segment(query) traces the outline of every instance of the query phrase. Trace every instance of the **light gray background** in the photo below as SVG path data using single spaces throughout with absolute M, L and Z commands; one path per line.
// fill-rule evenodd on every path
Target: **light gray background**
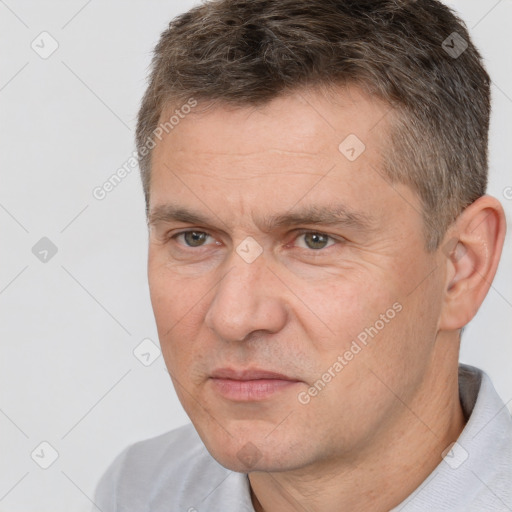
M 70 1 L 0 0 L 0 40 L 1 54 L 0 99 L 1 116 L 0 259 L 0 511 L 72 512 L 89 510 L 95 485 L 110 461 L 126 444 L 161 433 L 187 422 L 160 356 L 147 367 L 133 355 L 134 350 L 146 337 L 158 343 L 146 280 L 146 233 L 143 198 L 136 169 L 101 202 L 93 197 L 92 190 L 104 182 L 132 156 L 136 113 L 143 92 L 152 48 L 170 19 L 194 4 L 190 1 Z M 489 192 L 502 200 L 510 223 L 512 206 L 512 140 L 511 1 L 460 0 L 448 3 L 461 13 L 484 56 L 493 81 L 493 112 L 490 151 L 491 176 Z M 499 273 L 481 311 L 464 334 L 461 360 L 487 370 L 503 400 L 512 405 L 512 249 L 509 235 Z M 46 262 L 39 261 L 31 249 L 42 237 L 49 237 L 59 252 Z M 31 48 L 32 40 L 41 52 L 50 50 L 52 42 L 42 31 L 47 31 L 60 46 L 45 60 Z M 42 441 L 47 441 L 59 455 L 47 470 L 40 467 L 52 461 L 52 452 Z

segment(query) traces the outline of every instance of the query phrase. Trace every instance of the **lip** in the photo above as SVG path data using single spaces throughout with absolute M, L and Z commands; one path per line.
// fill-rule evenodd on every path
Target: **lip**
M 222 368 L 213 371 L 210 377 L 210 381 L 215 391 L 226 399 L 239 402 L 244 402 L 264 400 L 269 398 L 296 385 L 301 381 L 292 377 L 277 372 L 260 369 L 251 369 L 237 370 L 229 368 Z
M 220 379 L 228 379 L 242 381 L 247 381 L 265 379 L 271 379 L 293 381 L 298 380 L 288 376 L 277 372 L 260 369 L 253 369 L 237 370 L 229 368 L 223 368 L 212 371 L 211 378 Z

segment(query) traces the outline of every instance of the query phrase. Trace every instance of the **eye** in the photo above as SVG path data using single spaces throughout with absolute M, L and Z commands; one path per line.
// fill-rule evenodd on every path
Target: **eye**
M 317 251 L 331 246 L 335 244 L 336 240 L 332 237 L 324 233 L 311 231 L 304 231 L 299 233 L 295 240 L 296 246 L 304 249 L 308 249 Z M 208 239 L 213 239 L 212 236 L 205 232 L 194 230 L 190 230 L 175 234 L 170 239 L 181 240 L 180 244 L 192 248 L 196 248 L 201 247 L 207 244 Z M 300 240 L 303 240 L 303 242 L 296 243 Z M 213 242 L 217 244 L 219 242 Z
M 318 232 L 308 231 L 306 232 L 302 232 L 297 236 L 296 240 L 304 239 L 304 243 L 302 246 L 299 244 L 300 247 L 308 249 L 318 250 L 323 249 L 332 245 L 336 242 L 332 237 L 326 234 Z
M 200 247 L 204 245 L 206 240 L 212 237 L 205 232 L 199 231 L 191 230 L 176 234 L 170 238 L 178 240 L 182 237 L 184 244 L 189 247 Z

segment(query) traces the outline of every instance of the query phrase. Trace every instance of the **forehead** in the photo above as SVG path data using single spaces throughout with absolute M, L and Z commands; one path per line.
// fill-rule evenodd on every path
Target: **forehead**
M 165 229 L 168 221 L 222 230 L 235 237 L 242 237 L 249 233 L 257 237 L 306 224 L 340 234 L 369 247 L 397 246 L 405 239 L 412 240 L 421 237 L 423 222 L 421 201 L 416 193 L 403 184 L 389 182 L 382 169 L 382 154 L 389 142 L 390 110 L 386 105 L 365 95 L 356 89 L 344 89 L 335 96 L 303 91 L 279 98 L 264 106 L 236 108 L 218 105 L 186 115 L 153 149 L 149 205 L 149 220 Z
M 184 117 L 157 144 L 153 151 L 149 210 L 160 214 L 167 205 L 203 214 L 221 216 L 226 224 L 252 227 L 257 219 L 262 219 L 268 215 L 280 215 L 300 206 L 302 210 L 314 207 L 339 207 L 362 218 L 386 217 L 403 209 L 404 205 L 397 204 L 397 194 L 385 179 L 382 170 L 382 152 L 388 143 L 390 107 L 354 88 L 347 88 L 329 92 L 301 91 L 277 98 L 264 106 L 236 107 L 218 104 L 206 109 L 199 108 Z M 161 116 L 162 121 L 176 109 Z
M 172 150 L 174 154 L 181 152 L 196 152 L 237 156 L 271 150 L 290 152 L 296 155 L 338 156 L 339 145 L 349 134 L 355 134 L 371 152 L 389 131 L 390 107 L 375 97 L 367 95 L 354 86 L 327 89 L 323 88 L 299 89 L 286 95 L 282 95 L 263 105 L 253 106 L 236 106 L 219 103 L 213 104 L 202 102 L 187 115 L 182 118 L 168 133 L 164 133 L 164 139 L 172 139 Z M 164 110 L 160 119 L 162 125 L 176 110 L 175 106 Z M 164 144 L 157 143 L 154 153 L 159 154 Z

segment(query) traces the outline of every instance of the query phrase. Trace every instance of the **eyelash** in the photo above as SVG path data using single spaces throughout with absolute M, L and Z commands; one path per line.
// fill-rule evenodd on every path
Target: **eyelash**
M 328 242 L 333 241 L 336 243 L 340 243 L 343 241 L 334 237 L 323 232 L 305 229 L 296 231 L 296 235 L 294 241 L 303 235 L 308 234 L 313 234 L 320 235 L 328 238 Z M 204 231 L 196 230 L 192 229 L 179 232 L 169 237 L 169 240 L 176 240 L 182 235 L 193 232 L 203 234 L 205 234 L 210 237 L 213 238 L 208 232 Z M 310 252 L 318 252 L 323 251 L 336 244 L 331 244 L 319 249 L 301 248 L 300 249 Z M 205 244 L 197 247 L 192 247 L 184 244 L 182 245 L 188 249 L 199 249 L 205 247 Z

